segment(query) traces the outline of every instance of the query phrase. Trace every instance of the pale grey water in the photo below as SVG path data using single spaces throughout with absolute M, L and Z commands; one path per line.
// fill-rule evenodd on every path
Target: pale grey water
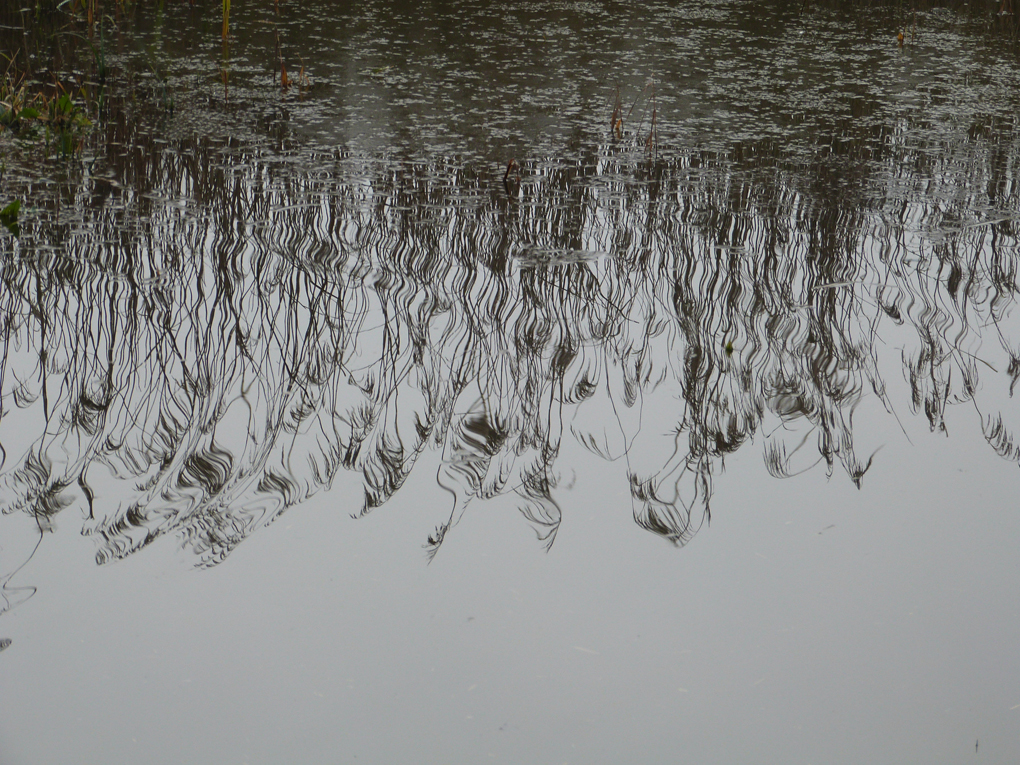
M 667 763 L 1011 763 L 1020 759 L 1020 528 L 1014 387 L 1019 376 L 1017 56 L 1002 34 L 949 9 L 918 13 L 916 36 L 901 50 L 894 37 L 907 12 L 731 2 L 628 6 L 596 3 L 409 5 L 399 3 L 236 9 L 224 89 L 216 7 L 137 7 L 110 42 L 129 121 L 102 124 L 77 160 L 51 160 L 6 142 L 2 194 L 25 200 L 20 238 L 4 234 L 1 594 L 0 763 Z M 275 24 L 292 80 L 303 58 L 310 85 L 282 92 L 272 70 Z M 620 137 L 609 128 L 618 87 L 625 114 Z M 650 147 L 652 81 L 658 141 Z M 511 156 L 521 169 L 502 182 Z

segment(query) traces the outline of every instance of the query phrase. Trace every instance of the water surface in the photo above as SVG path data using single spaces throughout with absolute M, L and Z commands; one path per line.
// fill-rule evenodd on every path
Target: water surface
M 94 127 L 69 157 L 42 138 L 4 134 L 3 197 L 23 200 L 19 236 L 3 233 L 2 504 L 3 762 L 196 762 L 615 762 L 620 761 L 1013 762 L 1020 739 L 1016 404 L 1018 224 L 1017 57 L 1001 20 L 960 11 L 732 3 L 619 6 L 591 3 L 411 6 L 399 3 L 234 9 L 230 44 L 222 45 L 217 7 L 135 5 L 103 21 L 104 66 L 55 33 L 61 64 L 95 99 Z M 52 48 L 25 44 L 28 81 L 57 69 Z

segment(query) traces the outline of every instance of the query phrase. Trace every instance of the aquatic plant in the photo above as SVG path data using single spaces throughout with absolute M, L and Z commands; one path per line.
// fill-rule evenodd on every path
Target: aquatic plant
M 9 62 L 0 83 L 0 130 L 9 130 L 18 132 L 29 123 L 39 118 L 40 112 L 37 106 L 39 95 L 29 95 L 24 73 L 14 71 L 13 62 Z
M 78 152 L 82 146 L 85 134 L 92 125 L 91 121 L 87 116 L 85 111 L 79 104 L 75 103 L 66 91 L 45 101 L 45 125 L 47 138 L 55 141 L 62 155 L 67 156 Z
M 21 207 L 21 202 L 15 199 L 0 210 L 0 225 L 3 225 L 10 233 L 16 237 L 20 235 L 20 227 L 18 221 L 18 217 Z
M 62 155 L 67 156 L 79 150 L 85 135 L 91 127 L 92 123 L 82 102 L 76 102 L 68 91 L 60 82 L 56 82 L 49 93 L 42 89 L 30 92 L 25 73 L 14 70 L 13 59 L 8 65 L 0 82 L 0 134 L 8 130 L 23 139 L 30 139 L 40 134 L 47 145 L 56 145 Z

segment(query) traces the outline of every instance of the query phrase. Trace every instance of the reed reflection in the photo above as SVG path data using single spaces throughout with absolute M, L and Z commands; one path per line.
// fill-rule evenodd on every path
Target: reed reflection
M 60 515 L 95 539 L 99 563 L 131 554 L 171 533 L 207 567 L 223 560 L 238 543 L 294 505 L 330 488 L 343 471 L 359 475 L 362 494 L 337 498 L 355 516 L 373 511 L 399 490 L 425 449 L 442 450 L 438 482 L 452 497 L 423 541 L 432 556 L 470 504 L 510 494 L 543 543 L 552 545 L 561 519 L 556 461 L 566 436 L 615 466 L 629 483 L 636 524 L 677 544 L 686 543 L 710 515 L 713 482 L 725 457 L 758 437 L 769 471 L 783 477 L 820 463 L 859 485 L 878 453 L 855 445 L 854 412 L 869 407 L 893 423 L 915 411 L 944 432 L 946 406 L 966 402 L 975 407 L 991 453 L 1018 460 L 1010 398 L 1020 373 L 1020 335 L 1013 329 L 1017 286 L 1017 145 L 972 132 L 953 146 L 926 147 L 904 126 L 846 187 L 845 153 L 795 168 L 782 163 L 776 148 L 758 145 L 724 156 L 694 152 L 655 162 L 619 146 L 596 147 L 573 162 L 520 162 L 520 182 L 509 197 L 500 171 L 474 172 L 452 162 L 390 163 L 334 154 L 286 156 L 256 150 L 180 147 L 127 169 L 148 179 L 85 180 L 63 207 L 24 224 L 22 238 L 3 237 L 2 500 L 5 527 L 28 521 L 27 554 Z M 904 375 L 912 399 L 895 402 L 885 388 L 890 375 Z M 4 559 L 4 595 L 14 603 L 13 565 Z

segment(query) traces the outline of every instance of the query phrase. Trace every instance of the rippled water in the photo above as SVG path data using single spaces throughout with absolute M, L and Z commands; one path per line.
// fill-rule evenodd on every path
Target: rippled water
M 216 4 L 115 7 L 102 24 L 103 77 L 81 22 L 28 36 L 41 20 L 13 12 L 3 22 L 29 82 L 65 75 L 94 100 L 93 127 L 70 158 L 39 137 L 1 133 L 3 198 L 22 200 L 18 234 L 0 233 L 3 329 L 0 506 L 1 762 L 676 762 L 957 762 L 965 756 L 1006 763 L 1020 756 L 1017 463 L 1015 387 L 1019 378 L 1017 65 L 1008 18 L 958 10 L 729 2 L 618 6 L 600 3 L 283 5 L 232 9 L 230 44 L 223 45 Z

